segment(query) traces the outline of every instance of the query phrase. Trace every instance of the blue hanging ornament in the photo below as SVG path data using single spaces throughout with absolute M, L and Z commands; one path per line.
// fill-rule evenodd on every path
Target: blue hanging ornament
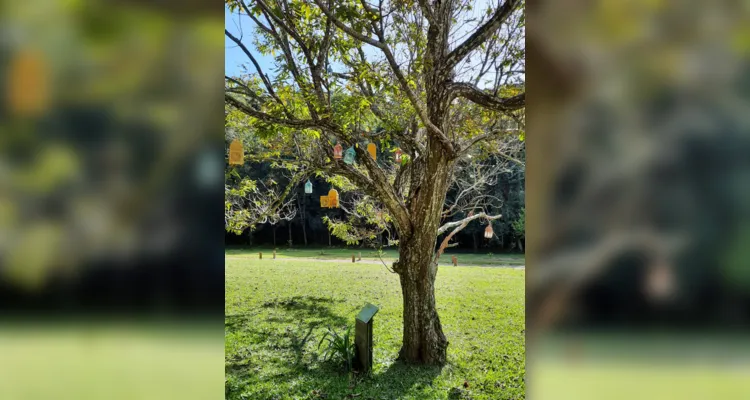
M 307 194 L 311 194 L 312 192 L 312 184 L 309 179 L 308 179 L 306 183 L 305 184 L 305 193 Z
M 347 164 L 351 164 L 354 162 L 355 156 L 355 151 L 353 147 L 351 147 L 346 150 L 344 158 L 344 162 Z

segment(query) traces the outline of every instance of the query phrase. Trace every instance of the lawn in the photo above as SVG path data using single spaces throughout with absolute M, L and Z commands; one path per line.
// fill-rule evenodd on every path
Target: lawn
M 449 342 L 447 365 L 441 368 L 407 366 L 395 361 L 401 340 L 402 300 L 397 276 L 387 271 L 382 265 L 344 262 L 323 262 L 312 260 L 286 261 L 228 256 L 225 269 L 226 283 L 225 327 L 226 397 L 230 399 L 447 399 L 451 398 L 480 399 L 521 399 L 525 397 L 524 270 L 507 268 L 440 267 L 436 284 L 436 297 L 442 325 Z M 374 321 L 374 366 L 370 376 L 349 375 L 338 366 L 319 360 L 317 346 L 328 325 L 340 329 L 345 325 L 353 326 L 356 313 L 367 301 L 381 307 Z M 292 337 L 303 337 L 311 326 L 314 332 L 301 353 L 294 350 Z
M 750 341 L 746 335 L 711 334 L 707 333 L 689 334 L 677 331 L 656 334 L 640 332 L 593 333 L 551 337 L 533 346 L 535 356 L 531 357 L 529 367 L 531 379 L 528 388 L 532 398 L 542 400 L 624 400 L 635 399 L 648 400 L 673 399 L 690 400 L 713 399 L 748 399 L 748 377 L 750 373 Z
M 30 321 L 9 322 L 4 319 L 0 331 L 0 399 L 24 399 L 89 400 L 96 399 L 119 400 L 141 399 L 146 400 L 168 399 L 199 400 L 216 398 L 221 390 L 222 347 L 220 339 L 221 331 L 213 321 L 202 323 L 185 322 L 172 324 L 150 321 L 119 322 L 75 321 Z
M 358 257 L 361 251 L 362 260 L 375 261 L 380 261 L 378 253 L 371 248 L 289 248 L 281 245 L 277 250 L 277 258 L 333 260 L 351 260 L 352 253 Z M 480 253 L 462 252 L 448 249 L 440 260 L 441 264 L 451 265 L 451 256 L 456 255 L 459 265 L 488 266 L 521 266 L 525 264 L 525 254 L 511 254 L 505 253 L 497 254 L 488 252 Z M 272 256 L 273 247 L 235 247 L 226 249 L 226 254 L 231 257 L 246 257 L 257 258 L 259 252 L 263 252 L 264 258 Z M 384 249 L 382 257 L 384 261 L 389 262 L 395 261 L 398 257 L 398 249 Z

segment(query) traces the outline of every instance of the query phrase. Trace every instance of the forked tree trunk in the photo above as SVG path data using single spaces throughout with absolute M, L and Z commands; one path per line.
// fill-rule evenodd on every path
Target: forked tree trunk
M 398 358 L 408 363 L 440 365 L 446 362 L 448 342 L 443 332 L 436 308 L 435 291 L 435 283 L 438 267 L 434 260 L 438 228 L 453 165 L 452 161 L 447 160 L 441 151 L 438 143 L 431 142 L 418 176 L 417 184 L 409 205 L 412 217 L 412 233 L 408 236 L 401 236 L 399 246 L 399 260 L 394 266 L 400 277 L 403 300 L 403 345 Z

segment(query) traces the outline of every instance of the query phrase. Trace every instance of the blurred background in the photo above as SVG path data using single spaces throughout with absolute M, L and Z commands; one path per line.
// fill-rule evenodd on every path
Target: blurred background
M 570 399 L 750 399 L 750 135 L 750 6 L 749 2 L 639 0 L 594 2 L 559 0 L 528 3 L 527 84 L 529 106 L 527 110 L 527 260 L 528 398 L 535 400 Z
M 223 386 L 223 231 L 223 51 L 223 2 L 115 2 L 68 0 L 29 0 L 0 2 L 0 355 L 0 399 L 161 399 L 165 398 L 204 399 L 219 397 Z

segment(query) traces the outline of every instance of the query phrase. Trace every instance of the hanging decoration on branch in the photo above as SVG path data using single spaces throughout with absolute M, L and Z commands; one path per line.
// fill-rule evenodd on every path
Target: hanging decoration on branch
M 333 189 L 331 189 L 327 197 L 328 197 L 328 207 L 331 208 L 338 208 L 339 206 L 339 196 L 337 190 Z
M 321 196 L 320 199 L 321 208 L 339 208 L 339 195 L 336 189 L 331 189 L 327 196 Z
M 394 159 L 396 163 L 401 163 L 402 159 L 402 152 L 398 147 L 395 152 L 395 157 Z
M 375 159 L 376 161 L 377 153 L 377 148 L 375 144 L 373 143 L 369 143 L 367 146 L 367 150 L 370 154 L 374 161 Z
M 241 142 L 235 138 L 230 145 L 229 150 L 229 165 L 244 165 L 244 151 Z
M 488 223 L 488 224 L 485 230 L 484 237 L 487 239 L 491 239 L 493 236 L 493 229 L 491 223 Z
M 334 159 L 341 159 L 343 156 L 343 148 L 340 144 L 336 144 L 333 149 L 334 155 Z
M 305 184 L 305 193 L 307 194 L 311 194 L 312 192 L 313 187 L 312 184 L 309 179 L 308 179 L 306 183 Z
M 347 164 L 351 164 L 354 162 L 355 156 L 355 151 L 353 147 L 351 147 L 346 150 L 344 158 L 344 162 Z

